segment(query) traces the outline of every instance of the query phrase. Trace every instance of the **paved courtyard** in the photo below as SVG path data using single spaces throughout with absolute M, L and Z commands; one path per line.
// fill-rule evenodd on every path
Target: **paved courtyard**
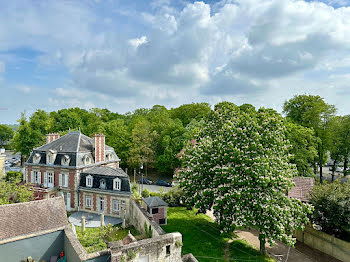
M 100 215 L 92 213 L 78 211 L 70 215 L 69 219 L 68 217 L 69 222 L 76 226 L 81 226 L 81 217 L 85 215 L 86 221 L 86 227 L 87 227 L 91 228 L 100 227 Z M 105 225 L 111 224 L 113 225 L 117 225 L 122 223 L 122 219 L 104 215 L 104 219 Z

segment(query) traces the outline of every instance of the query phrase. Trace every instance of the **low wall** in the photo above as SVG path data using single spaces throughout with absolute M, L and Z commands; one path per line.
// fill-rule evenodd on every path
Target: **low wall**
M 182 235 L 176 232 L 174 233 L 170 233 L 151 238 L 141 240 L 125 245 L 120 241 L 110 243 L 111 257 L 111 262 L 115 262 L 130 261 L 138 261 L 161 262 L 167 261 L 176 262 L 182 262 L 181 254 L 182 248 Z
M 165 234 L 164 230 L 150 217 L 148 215 L 146 211 L 138 201 L 133 197 L 131 197 L 130 204 L 130 210 L 129 223 L 133 225 L 139 232 L 146 233 L 145 230 L 144 224 L 146 223 L 148 229 L 150 225 L 151 226 L 152 232 L 152 237 L 160 236 L 161 235 Z
M 297 230 L 294 234 L 298 241 L 302 242 L 311 247 L 325 253 L 338 259 L 345 262 L 350 262 L 350 243 L 339 239 L 333 236 L 320 231 L 316 230 L 309 226 L 306 226 L 304 231 Z

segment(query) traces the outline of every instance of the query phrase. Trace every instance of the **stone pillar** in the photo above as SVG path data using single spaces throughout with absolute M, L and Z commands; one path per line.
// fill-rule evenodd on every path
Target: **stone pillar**
M 81 219 L 81 233 L 84 234 L 85 229 L 86 225 L 86 221 L 85 216 L 82 216 Z
M 104 217 L 104 213 L 101 213 L 100 216 L 100 225 L 101 227 L 105 226 Z
M 123 208 L 122 213 L 122 227 L 123 229 L 126 227 L 125 218 L 125 214 L 126 212 Z

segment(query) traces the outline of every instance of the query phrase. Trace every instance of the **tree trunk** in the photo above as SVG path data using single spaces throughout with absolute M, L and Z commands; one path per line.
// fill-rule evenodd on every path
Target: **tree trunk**
M 336 167 L 336 162 L 338 161 L 334 160 L 332 168 L 332 182 L 334 182 L 335 171 Z
M 321 185 L 323 182 L 322 166 L 322 163 L 319 163 L 319 166 L 320 180 Z
M 265 255 L 266 253 L 265 244 L 266 242 L 265 235 L 261 234 L 259 234 L 260 246 L 260 254 Z
M 317 165 L 315 160 L 313 164 L 314 174 L 317 175 Z

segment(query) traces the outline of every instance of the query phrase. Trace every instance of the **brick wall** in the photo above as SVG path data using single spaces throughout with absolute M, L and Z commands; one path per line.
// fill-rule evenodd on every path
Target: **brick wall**
M 44 184 L 44 172 L 46 172 L 46 168 L 44 167 L 40 167 L 41 177 L 41 184 Z
M 54 186 L 57 187 L 59 186 L 59 174 L 61 170 L 60 168 L 54 168 Z
M 165 208 L 163 207 L 159 207 L 158 209 L 158 213 L 153 215 L 152 213 L 152 215 L 154 220 L 158 223 L 159 223 L 159 219 L 165 219 L 165 210 L 164 210 Z
M 71 196 L 71 207 L 74 208 L 75 208 L 75 173 L 76 175 L 75 171 L 70 171 L 69 174 L 69 185 Z
M 93 210 L 96 211 L 97 210 L 96 205 L 97 204 L 96 201 L 97 203 L 96 198 L 96 194 L 93 194 Z
M 110 202 L 111 200 L 109 195 L 107 195 L 107 211 L 106 209 L 107 214 L 110 214 L 111 213 L 110 210 L 111 203 Z
M 84 193 L 82 192 L 80 192 L 80 208 L 83 208 L 84 206 Z
M 31 166 L 27 166 L 26 169 L 27 169 L 28 179 L 27 183 L 30 183 L 31 181 L 31 175 L 32 167 Z

